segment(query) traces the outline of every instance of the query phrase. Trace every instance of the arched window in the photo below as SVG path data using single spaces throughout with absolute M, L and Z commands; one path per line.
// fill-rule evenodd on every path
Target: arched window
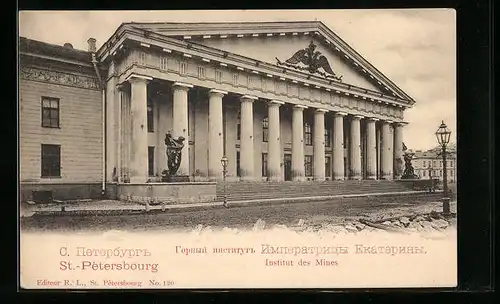
M 262 121 L 262 126 L 263 138 L 263 142 L 267 142 L 268 141 L 268 137 L 269 125 L 268 117 L 265 117 Z
M 304 140 L 306 145 L 312 145 L 312 130 L 311 125 L 307 122 L 305 122 L 304 127 Z

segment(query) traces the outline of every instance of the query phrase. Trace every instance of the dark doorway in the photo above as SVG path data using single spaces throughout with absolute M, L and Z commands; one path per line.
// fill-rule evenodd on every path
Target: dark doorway
M 284 169 L 285 181 L 291 181 L 292 179 L 292 167 L 291 169 L 292 161 L 292 155 L 290 154 L 285 154 L 284 157 Z

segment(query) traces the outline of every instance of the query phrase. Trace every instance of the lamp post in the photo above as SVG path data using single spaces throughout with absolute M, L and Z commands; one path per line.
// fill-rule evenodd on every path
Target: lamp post
M 226 177 L 228 161 L 228 159 L 225 155 L 221 158 L 221 162 L 223 169 L 222 174 L 223 172 L 223 205 L 226 206 L 227 206 L 226 186 Z
M 435 134 L 437 138 L 437 140 L 441 147 L 441 154 L 443 161 L 443 196 L 442 200 L 443 204 L 443 214 L 450 214 L 450 199 L 448 195 L 447 175 L 446 156 L 446 148 L 448 144 L 450 139 L 451 131 L 447 127 L 443 120 Z

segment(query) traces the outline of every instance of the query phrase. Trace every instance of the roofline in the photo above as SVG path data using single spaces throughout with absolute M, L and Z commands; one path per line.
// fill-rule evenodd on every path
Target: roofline
M 410 106 L 414 104 L 415 100 L 406 93 L 386 76 L 365 59 L 356 51 L 327 26 L 322 21 L 280 21 L 276 22 L 272 21 L 264 21 L 246 22 L 123 22 L 108 39 L 97 51 L 98 57 L 101 57 L 109 42 L 118 40 L 117 34 L 119 33 L 121 29 L 127 26 L 147 31 L 150 29 L 142 28 L 142 26 L 158 25 L 163 24 L 167 26 L 170 25 L 183 25 L 187 26 L 208 25 L 213 25 L 217 26 L 226 25 L 230 27 L 236 24 L 252 26 L 250 25 L 259 25 L 264 27 L 258 30 L 264 30 L 265 25 L 308 25 L 313 27 L 309 30 L 312 31 L 317 30 L 323 37 L 335 43 L 338 43 L 343 52 L 347 53 L 353 57 L 368 70 L 376 76 L 386 86 L 392 91 L 410 103 Z M 178 29 L 187 32 L 194 29 Z M 156 33 L 165 36 L 174 36 L 160 33 Z M 212 28 L 204 30 L 216 30 L 216 28 Z M 231 28 L 233 31 L 238 29 Z M 293 27 L 289 30 L 293 31 Z

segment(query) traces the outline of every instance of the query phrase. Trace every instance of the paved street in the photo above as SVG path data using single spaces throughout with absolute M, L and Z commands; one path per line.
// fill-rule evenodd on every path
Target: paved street
M 364 198 L 350 200 L 346 202 L 314 202 L 292 203 L 276 205 L 256 206 L 211 209 L 200 211 L 169 213 L 164 213 L 160 211 L 130 215 L 109 215 L 77 216 L 73 215 L 45 216 L 36 215 L 29 217 L 21 218 L 21 229 L 26 231 L 43 230 L 74 231 L 80 230 L 87 231 L 99 231 L 112 229 L 141 231 L 142 230 L 165 230 L 193 228 L 200 224 L 204 226 L 210 226 L 215 229 L 227 227 L 242 229 L 251 228 L 258 219 L 264 220 L 267 226 L 278 224 L 290 226 L 295 224 L 302 218 L 309 223 L 320 222 L 329 222 L 333 223 L 364 216 L 371 218 L 382 218 L 419 212 L 442 211 L 440 202 L 426 203 L 408 199 L 403 203 L 394 198 L 368 199 Z

